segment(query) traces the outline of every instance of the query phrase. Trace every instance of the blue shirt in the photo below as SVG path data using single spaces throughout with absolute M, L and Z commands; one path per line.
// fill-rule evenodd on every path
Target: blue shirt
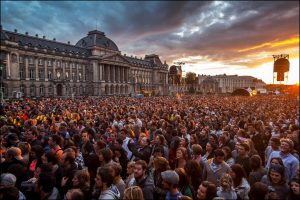
M 170 192 L 167 192 L 166 194 L 166 198 L 164 199 L 169 200 L 177 200 L 178 198 L 178 196 L 183 196 L 181 192 L 176 193 L 175 195 L 171 195 Z

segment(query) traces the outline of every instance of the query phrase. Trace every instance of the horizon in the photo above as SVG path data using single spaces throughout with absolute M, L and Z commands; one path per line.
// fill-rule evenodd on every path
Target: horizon
M 165 59 L 170 66 L 177 62 L 184 62 L 182 69 L 185 73 L 192 72 L 199 74 L 212 75 L 229 74 L 241 76 L 252 76 L 262 80 L 267 84 L 273 84 L 273 54 L 289 54 L 290 68 L 287 85 L 299 84 L 299 2 L 287 2 L 283 1 L 269 2 L 240 2 L 220 1 L 198 2 L 84 2 L 50 2 L 27 1 L 23 2 L 1 1 L 1 24 L 4 30 L 12 31 L 17 28 L 19 33 L 29 32 L 30 37 L 36 34 L 40 36 L 45 35 L 47 39 L 55 37 L 57 42 L 67 43 L 69 40 L 73 46 L 90 31 L 96 29 L 104 32 L 106 36 L 115 42 L 122 54 L 133 55 L 139 58 L 149 54 L 158 54 L 163 63 Z M 140 8 L 133 11 L 131 7 Z

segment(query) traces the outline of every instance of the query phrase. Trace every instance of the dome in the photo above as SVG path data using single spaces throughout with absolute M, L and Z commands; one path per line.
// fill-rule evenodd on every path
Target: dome
M 285 72 L 289 71 L 289 66 L 290 64 L 288 59 L 284 58 L 279 58 L 281 59 L 277 59 L 274 64 L 274 72 L 278 72 L 281 71 Z
M 94 46 L 100 47 L 116 51 L 120 51 L 119 50 L 116 44 L 110 39 L 105 36 L 104 32 L 99 31 L 97 30 L 93 30 L 95 31 L 90 31 L 87 36 L 81 39 L 77 42 L 75 46 L 79 47 L 86 48 Z

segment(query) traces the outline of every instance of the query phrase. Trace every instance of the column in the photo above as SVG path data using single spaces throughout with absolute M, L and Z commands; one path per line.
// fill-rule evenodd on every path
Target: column
M 78 83 L 79 81 L 79 73 L 78 64 L 76 64 L 76 79 Z
M 25 80 L 29 80 L 29 76 L 28 63 L 28 56 L 25 56 Z
M 82 67 L 83 72 L 82 70 L 83 83 L 84 81 L 85 83 L 85 69 L 86 71 L 85 66 L 84 64 Z M 82 90 L 82 92 L 83 92 L 83 91 Z
M 66 63 L 65 64 L 63 60 L 61 64 L 62 68 L 62 72 L 63 71 L 61 76 L 64 80 L 66 77 L 65 67 Z
M 121 66 L 118 66 L 118 81 L 120 84 L 121 80 Z
M 99 67 L 99 80 L 102 81 L 103 79 L 103 64 L 100 64 Z
M 111 74 L 110 76 L 111 70 L 110 65 L 106 65 L 107 71 L 107 78 L 108 82 L 111 82 Z
M 73 77 L 72 73 L 73 67 L 73 63 L 69 63 L 70 71 L 70 76 L 69 74 L 70 78 L 70 82 L 73 82 Z
M 112 64 L 111 66 L 112 70 L 112 82 L 115 82 L 115 68 Z
M 93 82 L 96 82 L 97 80 L 97 61 L 93 61 L 92 63 L 93 67 Z
M 48 81 L 48 77 L 47 68 L 47 63 L 48 65 L 47 60 L 46 58 L 44 61 L 44 73 L 45 79 L 43 80 Z M 46 90 L 46 86 L 45 85 L 45 90 Z M 46 91 L 45 91 L 44 92 L 46 95 Z
M 53 60 L 55 61 L 51 60 L 53 69 L 53 77 L 52 75 L 53 79 L 57 79 L 56 72 L 56 64 L 55 60 Z M 57 95 L 56 92 L 55 95 Z M 52 61 L 53 61 L 53 62 L 52 63 Z
M 7 61 L 6 68 L 7 66 L 6 70 L 7 74 L 7 79 L 10 79 L 11 75 L 11 71 L 10 67 L 11 63 L 10 57 L 10 53 L 7 53 Z
M 121 66 L 120 69 L 120 82 L 123 83 L 124 82 L 123 75 L 123 66 Z
M 39 77 L 38 74 L 39 76 L 38 71 L 39 71 L 38 68 L 38 59 L 36 56 L 34 63 L 35 61 L 35 73 L 36 81 L 39 81 Z

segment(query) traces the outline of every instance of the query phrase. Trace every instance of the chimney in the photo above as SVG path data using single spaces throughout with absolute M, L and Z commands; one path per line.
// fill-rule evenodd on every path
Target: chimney
M 69 46 L 70 45 L 70 41 L 68 41 Z
M 37 37 L 38 37 L 38 34 L 34 35 Z
M 17 29 L 14 29 L 14 32 L 17 33 Z
M 56 41 L 56 38 L 53 38 L 53 41 Z
M 44 37 L 43 35 L 43 39 L 46 39 L 45 35 Z
M 28 32 L 25 32 L 25 35 L 28 35 Z
M 126 54 L 123 55 L 126 56 Z

